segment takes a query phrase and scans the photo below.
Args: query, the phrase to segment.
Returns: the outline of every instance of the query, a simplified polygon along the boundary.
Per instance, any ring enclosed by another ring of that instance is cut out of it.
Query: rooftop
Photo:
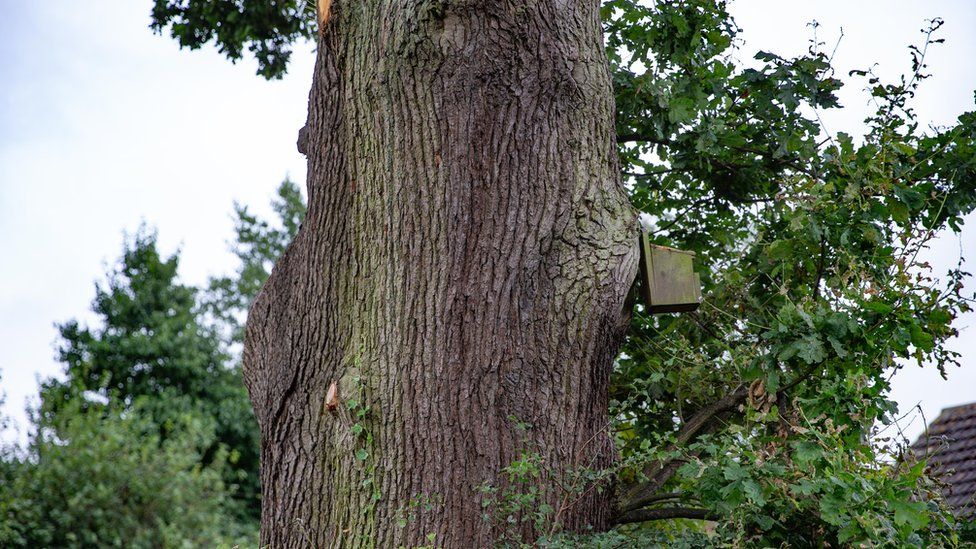
[[[939,416],[930,424],[927,431],[912,445],[912,450],[919,456],[928,456],[928,461],[931,472],[949,485],[945,495],[947,501],[959,516],[976,516],[976,402],[944,409]]]

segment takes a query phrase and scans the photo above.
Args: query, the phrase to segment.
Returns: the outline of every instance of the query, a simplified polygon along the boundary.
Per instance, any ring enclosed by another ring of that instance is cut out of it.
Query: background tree
[[[236,273],[211,279],[204,301],[205,309],[216,322],[229,349],[238,351],[243,343],[243,327],[247,312],[254,298],[270,275],[273,266],[297,233],[303,221],[307,207],[300,188],[289,179],[285,179],[279,186],[271,203],[276,218],[271,221],[260,218],[251,212],[246,205],[234,203],[235,240],[232,244],[232,250],[239,263]]]
[[[124,409],[138,400],[143,411],[153,416],[164,436],[172,430],[172,422],[190,412],[215,421],[216,443],[229,449],[226,483],[246,502],[244,509],[255,518],[261,512],[258,455],[258,430],[242,383],[237,358],[242,340],[242,318],[258,290],[269,275],[274,261],[298,231],[305,209],[304,199],[295,183],[285,179],[271,204],[277,219],[269,221],[253,215],[245,205],[234,204],[235,240],[231,247],[240,264],[236,274],[213,278],[206,293],[178,281],[179,254],[163,258],[158,251],[155,233],[142,227],[125,246],[118,264],[108,276],[107,286],[96,285],[96,297],[91,307],[97,318],[96,328],[84,327],[73,320],[60,325],[59,359],[65,364],[64,377],[48,379],[42,384],[40,413],[52,422],[65,406],[82,405],[83,409],[104,401]],[[206,455],[218,450],[215,445]]]
[[[97,327],[86,327],[73,320],[60,325],[59,359],[64,365],[63,377],[49,379],[42,383],[40,413],[45,424],[59,425],[56,419],[65,406],[102,409],[106,405],[117,410],[126,410],[137,402],[159,427],[162,438],[170,436],[183,415],[194,414],[213,422],[215,431],[214,445],[204,456],[207,461],[223,446],[229,451],[226,481],[246,503],[245,508],[255,515],[259,510],[259,482],[254,472],[258,469],[257,431],[238,369],[228,365],[215,330],[204,323],[197,305],[197,290],[178,281],[178,254],[165,258],[158,252],[155,233],[142,228],[126,243],[120,261],[111,271],[106,285],[97,284],[92,309],[97,318]]]
[[[298,229],[305,205],[298,187],[286,179],[271,204],[277,219],[269,221],[251,214],[246,206],[235,205],[235,253],[242,264],[235,275],[213,278],[206,293],[178,281],[178,255],[160,256],[154,233],[144,228],[125,241],[122,256],[109,273],[107,285],[96,285],[95,328],[81,326],[76,320],[61,324],[59,354],[65,366],[64,376],[43,383],[40,408],[32,416],[32,434],[28,447],[0,446],[0,545],[15,547],[148,547],[256,545],[259,502],[257,429],[244,389],[234,351],[239,352],[239,320],[270,271],[273,262]],[[221,352],[219,335],[225,335],[227,352]]]
[[[14,548],[62,547],[67,548],[104,547],[129,547],[140,548],[254,545],[257,533],[254,523],[240,522],[234,509],[237,505],[222,480],[224,452],[212,456],[206,466],[200,463],[214,442],[212,427],[197,416],[183,416],[174,422],[172,432],[162,439],[157,424],[136,405],[123,414],[84,412],[76,399],[55,416],[39,421],[25,452],[0,447],[0,546]]]
[[[887,398],[890,376],[909,358],[946,373],[957,358],[944,347],[956,315],[968,309],[961,267],[938,279],[917,256],[939,230],[959,230],[962,217],[974,208],[975,118],[968,112],[951,128],[924,128],[910,106],[914,93],[926,77],[924,60],[941,22],[933,19],[921,44],[910,49],[914,69],[902,80],[887,84],[865,70],[846,77],[864,83],[876,110],[863,137],[827,133],[818,122],[819,110],[839,107],[835,93],[842,86],[821,43],[795,59],[760,52],[752,69],[735,62],[737,28],[723,2],[710,0],[645,2],[607,0],[601,10],[615,96],[620,166],[633,205],[647,215],[656,242],[697,251],[706,297],[698,315],[646,318],[638,308],[624,352],[616,362],[609,409],[623,461],[609,470],[592,460],[566,480],[566,467],[523,422],[518,450],[496,465],[505,474],[482,485],[482,500],[502,516],[491,525],[516,523],[491,532],[527,541],[536,533],[574,527],[563,505],[597,490],[608,474],[618,479],[614,543],[660,531],[647,522],[678,518],[719,520],[716,542],[764,545],[787,543],[920,545],[958,542],[951,516],[941,511],[931,478],[887,439],[896,406]],[[204,9],[204,3],[156,1],[153,28],[169,30],[184,46],[197,47],[211,40],[234,60],[246,48],[256,51],[261,74],[274,78],[285,70],[290,42],[311,35],[313,15],[303,3],[276,3],[274,17],[292,20],[284,33],[256,19],[237,25],[249,2],[226,2],[226,13]],[[347,18],[327,29],[319,44],[318,78],[310,110],[310,188],[332,208],[364,184],[361,178],[321,184],[320,170],[347,170],[341,142],[317,141],[322,115],[337,117],[341,93],[367,89],[336,75],[364,73],[342,47],[359,31],[365,44],[381,31],[348,25],[362,14],[351,7]],[[425,38],[459,16],[452,3],[421,3],[399,14],[417,25],[394,32],[402,59],[442,59]],[[367,435],[349,447],[366,451],[364,482],[353,505],[388,528],[382,508],[370,500],[390,497],[406,507],[403,515],[423,523],[411,509],[441,512],[433,493],[409,496],[374,488],[368,452],[376,442]],[[513,54],[470,86],[489,91],[520,59]],[[375,413],[376,389],[368,383],[352,410],[366,418]],[[383,195],[409,199],[419,178],[398,178],[403,183]],[[326,374],[310,393],[318,406],[331,377]],[[354,240],[376,246],[395,246],[384,231],[382,239]],[[549,502],[553,483],[572,496]],[[312,493],[281,501],[281,506],[302,505]],[[344,82],[329,94],[319,92],[323,82]],[[305,505],[318,519],[348,524]],[[435,143],[437,132],[417,136],[415,143]],[[369,212],[385,216],[396,204],[388,203]],[[424,155],[440,167],[444,150]],[[395,145],[371,135],[382,152]],[[533,93],[514,86],[500,96]],[[324,215],[317,223],[341,223],[340,217]],[[350,422],[367,434],[370,420]],[[342,245],[326,261],[342,262]],[[307,270],[286,259],[284,270]],[[294,394],[285,388],[267,402]],[[397,292],[384,292],[382,300],[397,299]],[[416,219],[405,215],[393,229]],[[265,444],[287,444],[284,436]],[[387,86],[390,73],[377,76]],[[287,417],[294,409],[278,406]]]

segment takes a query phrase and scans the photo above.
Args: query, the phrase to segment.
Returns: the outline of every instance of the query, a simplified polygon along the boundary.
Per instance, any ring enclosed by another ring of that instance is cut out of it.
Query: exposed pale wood
[[[317,11],[320,28],[320,32],[323,27],[328,23],[331,15],[331,8],[332,0],[317,0]]]

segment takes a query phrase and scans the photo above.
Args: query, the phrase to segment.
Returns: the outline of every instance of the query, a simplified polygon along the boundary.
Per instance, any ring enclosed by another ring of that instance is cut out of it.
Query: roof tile
[[[930,471],[947,483],[946,500],[956,513],[962,516],[976,516],[976,402],[968,404],[944,409],[936,419],[928,426],[928,430],[911,447],[913,452],[920,457],[927,456]]]

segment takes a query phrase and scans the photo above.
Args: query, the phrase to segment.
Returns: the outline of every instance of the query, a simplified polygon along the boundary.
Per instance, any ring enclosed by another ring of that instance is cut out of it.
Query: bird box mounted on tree
[[[700,277],[693,269],[693,260],[695,253],[652,244],[647,233],[641,230],[641,260],[640,271],[643,299],[648,313],[690,312],[698,308],[701,300]]]

